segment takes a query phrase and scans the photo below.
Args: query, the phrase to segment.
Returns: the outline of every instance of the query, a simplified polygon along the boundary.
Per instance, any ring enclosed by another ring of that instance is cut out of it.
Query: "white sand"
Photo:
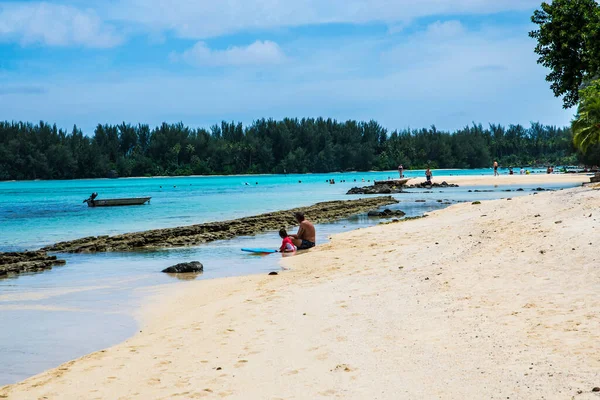
[[[294,270],[275,276],[257,276],[181,283],[162,295],[146,310],[142,332],[124,343],[68,363],[20,383],[0,389],[0,396],[12,399],[188,399],[199,398],[268,399],[598,399],[592,388],[600,385],[600,260],[599,249],[600,190],[578,189],[486,202],[480,205],[461,204],[433,213],[425,219],[370,228],[335,236],[332,242],[304,255],[285,259],[285,264]]]
[[[520,175],[502,175],[494,177],[491,171],[489,175],[469,176],[436,176],[434,170],[433,181],[439,183],[446,181],[447,183],[456,184],[463,186],[489,186],[496,185],[500,186],[505,185],[549,185],[554,183],[563,184],[572,184],[589,183],[592,175],[584,174],[542,174]],[[410,179],[408,185],[424,182],[425,178]]]

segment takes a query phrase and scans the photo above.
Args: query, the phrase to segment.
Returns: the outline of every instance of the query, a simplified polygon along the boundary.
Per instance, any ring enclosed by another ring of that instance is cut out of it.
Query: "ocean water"
[[[60,241],[95,235],[114,234],[229,219],[271,211],[291,208],[321,201],[350,198],[344,194],[351,187],[375,180],[399,176],[396,171],[385,172],[289,175],[143,178],[60,181],[34,181],[0,182],[0,251],[32,249]],[[94,192],[100,193],[98,198],[139,197],[152,196],[151,205],[137,207],[89,208],[82,201]],[[434,175],[479,175],[492,173],[489,169],[475,170],[435,170]],[[424,177],[424,171],[406,171],[406,177]],[[336,185],[326,184],[327,179],[335,179]]]
[[[195,279],[204,279],[278,271],[281,255],[255,256],[240,252],[241,247],[278,247],[280,242],[276,232],[268,232],[260,235],[210,243],[196,247],[140,252],[60,255],[68,264],[42,273],[28,274],[0,280],[0,355],[0,385],[15,382],[69,360],[120,342],[136,332],[137,325],[133,315],[153,287],[168,284],[184,284],[174,277],[159,272],[164,268],[179,262],[197,260],[204,264],[204,273]],[[397,171],[385,172],[335,174],[164,178],[60,181],[0,182],[0,251],[33,249],[59,241],[92,235],[111,234],[221,220],[307,205],[322,201],[361,197],[344,195],[348,189],[374,180],[397,176]],[[532,194],[529,186],[521,186],[527,191],[507,193],[491,186],[478,188],[492,192],[468,193],[469,187],[452,188],[424,193],[420,190],[394,195],[401,203],[390,207],[403,210],[411,217],[447,206],[438,200],[454,202],[480,200]],[[99,198],[152,196],[151,205],[119,208],[89,208],[81,202],[93,192],[99,192]],[[333,223],[317,225],[318,243],[324,243],[331,234],[380,223],[362,215]],[[437,170],[434,175],[468,175],[491,174],[491,170]],[[408,171],[407,176],[423,176],[423,171]],[[333,177],[335,185],[325,183]]]

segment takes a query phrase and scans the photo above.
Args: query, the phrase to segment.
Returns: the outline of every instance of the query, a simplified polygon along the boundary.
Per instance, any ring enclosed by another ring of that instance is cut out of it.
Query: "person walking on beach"
[[[494,172],[494,176],[499,176],[498,169],[498,162],[496,161],[495,160],[493,164]]]
[[[316,231],[314,226],[311,222],[307,220],[302,212],[295,212],[294,215],[296,221],[300,224],[297,234],[289,235],[293,243],[297,248],[299,250],[305,250],[316,246]]]
[[[432,182],[432,173],[430,169],[431,168],[427,168],[426,173],[425,171],[426,179],[427,184],[431,184]]]
[[[402,164],[401,163],[398,167],[399,177],[402,178],[404,177],[403,173],[403,169],[404,169]]]

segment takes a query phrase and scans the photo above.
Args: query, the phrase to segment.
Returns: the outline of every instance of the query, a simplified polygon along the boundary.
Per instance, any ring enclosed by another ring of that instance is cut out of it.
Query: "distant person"
[[[526,172],[525,171],[522,167],[520,170],[520,175],[522,175]]]
[[[284,228],[279,231],[279,236],[282,238],[282,242],[281,246],[278,251],[282,253],[294,252],[298,249],[297,248],[292,241],[287,232]]]
[[[530,175],[530,171],[528,170],[526,170],[525,173],[526,175]]]
[[[294,215],[296,221],[300,224],[297,234],[293,234],[288,236],[292,239],[293,244],[297,247],[298,250],[305,250],[316,246],[316,231],[314,226],[311,222],[307,220],[302,212],[295,212]]]
[[[512,167],[509,167],[509,175],[513,175],[514,174],[513,169]]]
[[[404,177],[403,172],[404,169],[402,164],[401,163],[398,167],[399,177],[402,178]]]
[[[493,166],[494,172],[494,176],[499,176],[498,169],[498,162],[496,161],[494,161]]]
[[[429,184],[433,183],[432,182],[432,173],[430,169],[431,168],[427,168],[426,173],[425,171],[426,181]]]

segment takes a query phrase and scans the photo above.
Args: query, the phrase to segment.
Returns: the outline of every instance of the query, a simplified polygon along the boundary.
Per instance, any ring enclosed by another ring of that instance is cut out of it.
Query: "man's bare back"
[[[316,245],[316,230],[314,226],[310,221],[306,220],[302,213],[296,213],[295,215],[296,219],[300,225],[297,234],[290,236],[295,246],[300,250],[312,248]]]

